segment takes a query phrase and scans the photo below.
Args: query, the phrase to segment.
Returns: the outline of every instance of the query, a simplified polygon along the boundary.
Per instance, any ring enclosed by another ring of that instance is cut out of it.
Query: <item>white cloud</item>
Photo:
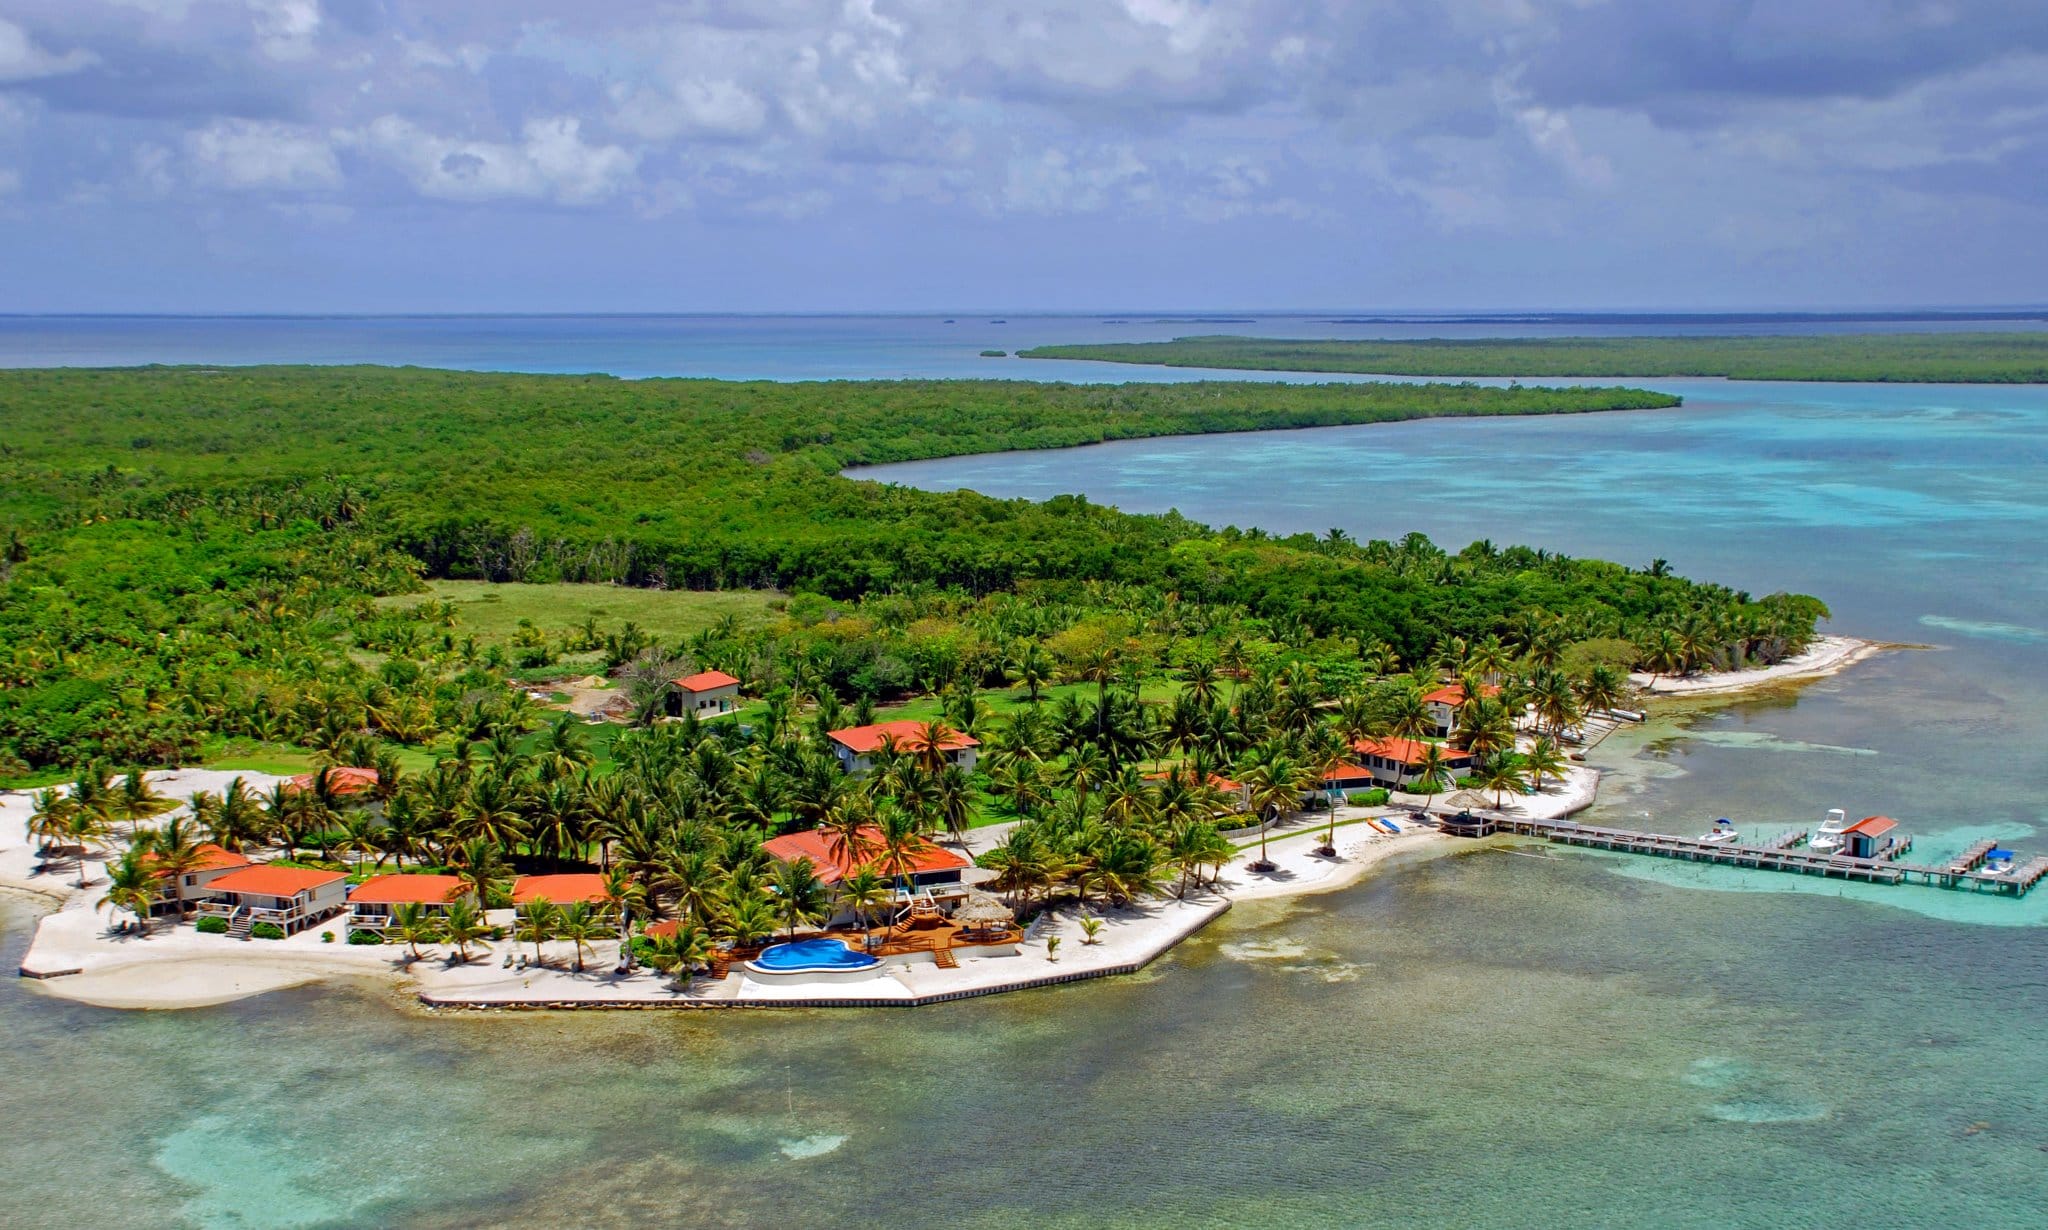
[[[26,81],[73,73],[97,63],[98,57],[83,48],[76,48],[61,55],[55,55],[39,46],[22,27],[0,17],[0,83]]]
[[[664,89],[642,88],[625,93],[612,120],[622,130],[649,140],[664,142],[686,135],[741,137],[760,132],[770,116],[764,100],[731,79],[693,79],[674,82]]]
[[[582,139],[579,120],[569,116],[529,121],[519,144],[470,140],[435,135],[396,115],[378,118],[354,138],[365,148],[398,166],[421,194],[442,199],[476,201],[504,198],[551,199],[564,204],[589,204],[612,198],[633,183],[639,156],[616,145],[592,145]]]
[[[187,136],[187,149],[195,163],[214,181],[231,188],[303,190],[331,187],[341,181],[341,172],[329,139],[311,130],[283,123],[224,119]]]
[[[248,0],[260,47],[267,56],[280,60],[304,60],[313,54],[314,42],[322,23],[322,14],[318,0]]]

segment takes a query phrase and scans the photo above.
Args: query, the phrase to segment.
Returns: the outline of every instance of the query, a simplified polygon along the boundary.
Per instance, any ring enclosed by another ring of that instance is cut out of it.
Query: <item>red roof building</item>
[[[543,900],[559,906],[577,902],[596,905],[604,901],[606,894],[606,877],[595,873],[546,874],[518,876],[513,885],[512,899],[515,906]]]
[[[741,681],[735,677],[718,670],[708,670],[673,680],[674,685],[687,692],[700,693],[723,687],[738,687]]]
[[[886,743],[893,742],[899,749],[908,750],[918,745],[928,723],[916,720],[898,720],[831,731],[828,736],[836,743],[857,754],[866,755],[877,751]],[[938,742],[939,750],[948,752],[978,747],[979,743],[973,737],[937,723],[943,733]]]
[[[345,884],[347,876],[343,873],[310,868],[286,867],[269,864],[259,864],[232,871],[214,880],[210,886],[213,891],[232,894],[290,898],[302,893],[313,893],[330,885]]]
[[[819,880],[828,885],[836,883],[862,865],[875,864],[880,871],[883,853],[879,830],[872,825],[859,830],[864,848],[842,852],[836,849],[830,836],[819,830],[805,830],[782,835],[764,842],[762,848],[775,859],[785,863],[808,857],[813,864]],[[911,853],[907,874],[916,877],[956,871],[972,866],[971,861],[960,854],[921,839]]]
[[[1846,827],[1843,831],[1848,855],[1857,858],[1881,858],[1897,855],[1900,838],[1892,836],[1900,825],[1896,820],[1883,816],[1870,816]]]
[[[1467,693],[1462,683],[1452,683],[1425,694],[1423,699],[1426,704],[1446,706],[1455,709],[1465,704]],[[1481,695],[1486,698],[1491,698],[1500,694],[1501,688],[1495,685],[1482,685]]]
[[[212,843],[204,843],[197,847],[198,857],[184,873],[188,877],[252,866],[252,860]],[[143,855],[142,861],[144,865],[153,868],[152,874],[160,878],[168,874],[167,870],[155,869],[160,860],[155,853]]]
[[[368,768],[339,766],[327,770],[330,790],[336,795],[350,795],[374,790],[380,782],[378,771]],[[295,793],[314,789],[319,776],[318,771],[296,775],[286,783],[287,792]]]
[[[1870,816],[1846,827],[1843,832],[1861,834],[1871,837],[1882,837],[1898,827],[1898,822],[1892,818],[1881,816]]]
[[[1433,746],[1439,748],[1447,767],[1469,762],[1473,759],[1470,753],[1456,748],[1398,737],[1357,739],[1351,745],[1353,750],[1362,756],[1379,758],[1406,766],[1418,766],[1426,762],[1427,749]]]
[[[456,876],[433,874],[388,874],[369,878],[349,893],[351,905],[379,905],[418,904],[439,905],[448,903],[468,891],[468,885]]]

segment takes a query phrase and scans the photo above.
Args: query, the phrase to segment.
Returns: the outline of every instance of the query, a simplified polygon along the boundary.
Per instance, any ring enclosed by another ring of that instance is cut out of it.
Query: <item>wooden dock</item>
[[[1988,875],[1980,869],[1995,842],[1982,842],[1939,866],[1905,862],[1902,857],[1911,850],[1911,839],[1891,843],[1876,858],[1858,858],[1800,848],[1809,835],[1804,829],[1791,829],[1763,842],[1710,842],[1691,838],[1581,824],[1570,820],[1527,819],[1504,815],[1487,815],[1477,835],[1498,831],[1537,837],[1562,844],[1732,866],[1891,885],[1919,882],[1938,887],[1994,891],[2018,898],[2048,876],[2048,857],[2037,857],[2008,875]]]

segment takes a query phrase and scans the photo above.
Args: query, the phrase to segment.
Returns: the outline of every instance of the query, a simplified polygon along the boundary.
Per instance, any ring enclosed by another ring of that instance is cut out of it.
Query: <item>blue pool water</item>
[[[838,939],[815,938],[774,945],[767,948],[751,963],[763,972],[787,973],[864,969],[879,964],[877,959],[864,953],[855,952]]]

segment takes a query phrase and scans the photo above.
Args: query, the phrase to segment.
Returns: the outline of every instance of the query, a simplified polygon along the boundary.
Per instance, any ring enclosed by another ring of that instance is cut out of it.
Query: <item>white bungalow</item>
[[[192,865],[174,877],[168,870],[158,870],[154,873],[159,883],[157,899],[152,907],[152,914],[180,913],[211,896],[211,886],[225,874],[254,865],[249,859],[213,843],[205,843],[198,847],[198,856]],[[153,854],[144,861],[153,864],[158,861]]]
[[[875,755],[886,744],[892,744],[899,750],[910,754],[915,750],[927,724],[916,720],[899,720],[830,731],[829,738],[843,770],[851,774],[864,774],[873,768]],[[975,766],[979,744],[972,736],[943,727],[944,733],[937,745],[946,762],[971,772]]]
[[[681,711],[702,717],[732,712],[736,705],[740,689],[740,680],[721,671],[709,670],[672,680],[679,694]]]
[[[442,915],[453,901],[472,895],[466,882],[456,876],[431,874],[388,874],[369,878],[348,894],[350,930],[382,931],[390,926],[395,909],[402,904],[419,904],[431,915]]]
[[[347,905],[347,877],[341,872],[271,865],[252,865],[220,875],[209,887],[214,897],[200,906],[199,915],[221,917],[228,921],[230,934],[246,938],[253,925],[271,922],[289,935],[340,913]]]

